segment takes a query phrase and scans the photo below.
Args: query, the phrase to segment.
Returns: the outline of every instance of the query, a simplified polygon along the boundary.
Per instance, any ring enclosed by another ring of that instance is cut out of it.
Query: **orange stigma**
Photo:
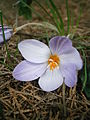
[[[48,65],[50,66],[50,70],[52,70],[59,66],[60,61],[59,57],[55,54],[56,55],[50,55],[50,58],[48,60]]]

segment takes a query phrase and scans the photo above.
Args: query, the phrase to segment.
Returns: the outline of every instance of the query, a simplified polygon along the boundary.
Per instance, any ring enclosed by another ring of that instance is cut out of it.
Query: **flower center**
[[[56,55],[50,55],[50,58],[48,60],[48,65],[50,66],[50,70],[52,70],[59,66],[60,61],[59,57],[55,54]]]

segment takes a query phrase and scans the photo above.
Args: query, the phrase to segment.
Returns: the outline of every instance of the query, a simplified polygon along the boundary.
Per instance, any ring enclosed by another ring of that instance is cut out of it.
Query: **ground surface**
[[[42,42],[46,42],[46,38],[43,36],[47,33],[41,28],[32,27],[28,26],[19,32],[15,35],[11,36],[13,37],[8,42],[8,49],[10,53],[10,58],[8,58],[5,48],[5,46],[3,43],[0,47],[0,120],[66,120],[89,120],[90,118],[90,101],[86,98],[84,93],[82,92],[81,91],[81,83],[76,86],[72,89],[66,88],[66,106],[67,116],[68,117],[64,118],[63,113],[62,91],[62,87],[53,92],[47,93],[42,91],[39,87],[37,83],[37,81],[31,82],[20,82],[15,80],[12,76],[12,72],[15,66],[23,59],[19,52],[18,51],[17,47],[17,43],[25,38],[34,38],[44,41]],[[80,6],[82,7],[83,13],[81,17],[81,18],[78,29],[77,29],[75,38],[73,41],[73,45],[77,47],[81,45],[85,46],[85,50],[88,66],[90,63],[90,50],[86,48],[90,47],[90,38],[85,38],[77,40],[78,37],[83,36],[90,36],[90,0],[80,0],[82,1],[74,0],[69,0],[69,4],[71,12],[73,10],[75,15],[74,19],[77,20],[78,15]],[[0,2],[0,9],[2,10],[4,18],[4,24],[14,26],[16,21],[16,8],[12,8],[12,4],[14,4],[16,0],[3,0],[1,1]],[[63,1],[55,0],[55,4],[57,5],[57,7],[61,10],[62,16],[66,27],[66,16],[65,5]],[[21,16],[19,17],[18,18],[18,26],[22,25],[31,21],[27,20],[24,20],[26,19]],[[33,13],[33,18],[32,22],[39,22],[42,20],[34,14]],[[35,9],[44,16],[51,22],[49,18],[43,14],[43,12],[36,6],[35,5]],[[50,37],[57,33],[54,33],[52,35],[52,31],[48,31]],[[82,57],[83,59],[82,51],[80,51]],[[81,73],[80,71],[79,76],[79,78]],[[41,4],[44,4],[44,0],[43,3]]]

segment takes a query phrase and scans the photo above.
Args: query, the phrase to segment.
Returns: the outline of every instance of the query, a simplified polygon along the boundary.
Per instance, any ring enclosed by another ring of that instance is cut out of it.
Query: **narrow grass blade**
[[[49,40],[48,31],[46,31],[46,37],[48,38],[46,38],[48,46],[49,46]]]
[[[74,20],[74,15],[73,17],[74,12],[71,17],[71,32],[70,30],[71,34],[73,32]]]
[[[6,43],[4,30],[3,21],[2,12],[0,11],[1,23],[2,27],[3,39],[5,44],[6,50],[8,57],[9,59],[10,57],[10,55],[7,47],[7,43]]]
[[[3,61],[0,61],[0,64],[2,64],[6,67],[11,71],[13,70],[13,67],[12,66],[7,64]]]
[[[58,22],[58,18],[56,14],[54,9],[50,7],[49,2],[50,1],[46,0],[46,2],[51,13],[56,24],[56,26],[59,32],[59,34],[61,34],[61,30],[59,20]]]
[[[82,91],[83,91],[86,85],[87,79],[87,66],[85,53],[83,49],[82,49],[84,61],[84,75],[85,77],[83,83]]]
[[[50,3],[53,9],[56,13],[59,18],[60,22],[60,27],[62,31],[62,34],[64,34],[64,24],[61,16],[56,6],[53,1],[54,0],[49,0]]]
[[[66,4],[67,16],[67,34],[69,34],[70,30],[70,12],[68,6],[68,0],[66,0]]]
[[[76,22],[76,27],[73,32],[74,33],[75,33],[79,25],[80,20],[82,12],[81,8],[80,11],[80,13]]]
[[[34,2],[36,2],[39,7],[47,14],[45,15],[48,15],[54,23],[55,24],[56,24],[55,21],[54,21],[52,16],[47,12],[46,8],[44,8],[44,7],[38,0],[34,0]]]

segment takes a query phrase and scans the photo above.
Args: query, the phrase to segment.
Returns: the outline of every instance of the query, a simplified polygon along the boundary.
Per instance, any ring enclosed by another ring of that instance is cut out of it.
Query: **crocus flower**
[[[11,38],[13,31],[14,30],[10,27],[4,25],[4,30],[5,36],[5,40],[7,40]],[[2,27],[0,24],[0,43],[4,42],[3,38]]]
[[[15,68],[13,72],[13,77],[18,80],[23,81],[31,81],[36,79],[39,78],[38,82],[40,87],[45,91],[52,91],[56,89],[63,84],[63,82],[69,87],[73,87],[77,82],[77,70],[80,70],[82,67],[82,60],[79,53],[72,45],[72,43],[70,39],[66,37],[64,37],[56,36],[51,39],[49,43],[49,47],[45,44],[39,41],[32,39],[25,40],[19,43],[18,46],[19,50],[24,58],[26,59],[19,63]]]

